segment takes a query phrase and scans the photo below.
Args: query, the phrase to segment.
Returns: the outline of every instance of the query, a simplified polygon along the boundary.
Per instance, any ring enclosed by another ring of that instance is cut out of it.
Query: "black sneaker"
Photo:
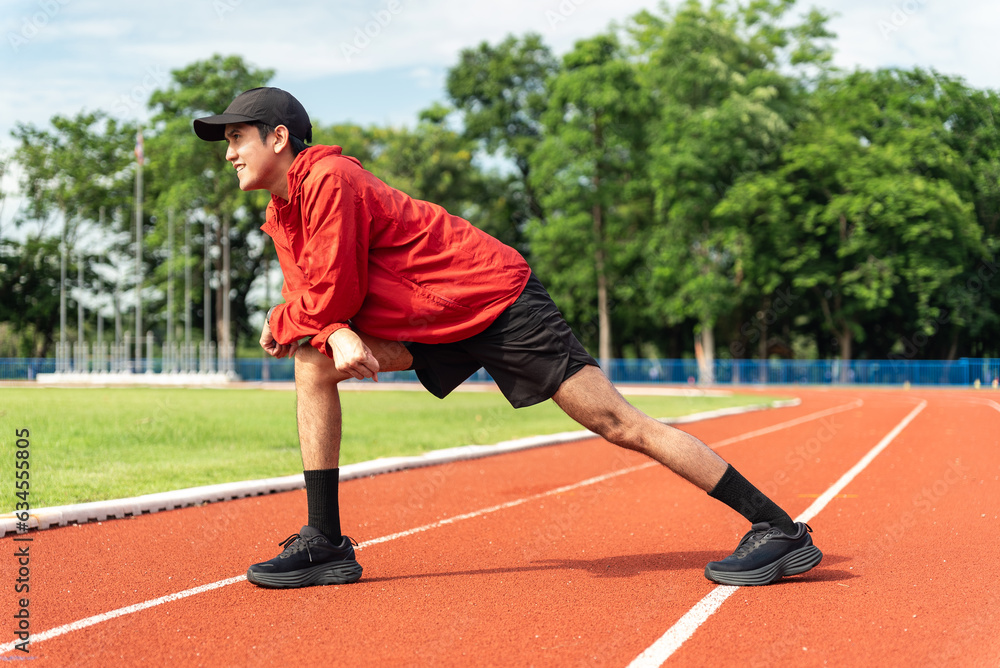
[[[809,534],[812,530],[806,523],[796,523],[797,532],[792,536],[765,522],[753,524],[750,531],[743,537],[734,553],[723,560],[707,563],[705,570],[706,578],[719,584],[741,586],[770,584],[784,576],[804,573],[821,562],[822,552],[815,547]]]
[[[344,584],[356,582],[362,576],[362,566],[356,561],[353,547],[357,544],[350,537],[342,536],[339,545],[335,545],[322,533],[310,526],[303,526],[299,533],[290,536],[279,544],[284,548],[282,553],[271,560],[250,566],[247,572],[247,580],[261,587],[274,588],[295,588],[316,585]]]

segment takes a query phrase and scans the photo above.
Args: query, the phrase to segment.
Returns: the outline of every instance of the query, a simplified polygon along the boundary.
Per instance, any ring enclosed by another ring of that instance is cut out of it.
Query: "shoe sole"
[[[256,585],[267,588],[295,588],[319,585],[336,585],[353,583],[360,579],[363,571],[362,566],[355,561],[321,565],[307,569],[282,573],[264,573],[248,570],[247,575],[247,580]]]
[[[794,551],[772,563],[754,570],[734,572],[716,571],[711,569],[710,565],[706,566],[705,573],[706,578],[719,584],[737,586],[758,586],[770,584],[785,576],[797,575],[806,572],[819,564],[822,559],[822,552],[812,544]]]

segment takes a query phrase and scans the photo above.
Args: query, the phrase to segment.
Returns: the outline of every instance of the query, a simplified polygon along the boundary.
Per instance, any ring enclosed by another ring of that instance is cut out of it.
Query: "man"
[[[377,380],[378,372],[415,369],[423,385],[441,399],[480,368],[486,368],[514,408],[553,399],[570,417],[614,444],[646,454],[742,514],[753,525],[730,557],[706,565],[705,576],[715,582],[734,585],[768,584],[784,576],[805,572],[820,562],[822,555],[812,542],[808,525],[797,523],[697,438],[647,417],[625,401],[569,329],[547,293],[518,252],[434,204],[413,199],[381,182],[335,146],[311,146],[311,125],[304,107],[285,90],[259,87],[240,94],[223,114],[194,120],[195,133],[205,141],[228,141],[227,160],[234,166],[241,190],[267,189],[272,195],[263,229],[273,239],[285,281],[282,292],[285,302],[268,310],[259,342],[273,357],[295,356],[297,420],[307,494],[308,524],[281,543],[284,552],[271,560],[248,567],[248,581],[267,588],[352,583],[362,576],[350,539],[341,532],[338,493],[341,412],[337,383],[349,378]]]

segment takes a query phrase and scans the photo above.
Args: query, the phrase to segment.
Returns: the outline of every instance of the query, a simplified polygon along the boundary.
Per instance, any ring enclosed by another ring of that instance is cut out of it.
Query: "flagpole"
[[[174,297],[173,273],[174,261],[174,215],[173,208],[168,209],[168,272],[167,295],[167,328],[166,339],[168,343],[172,344],[174,337],[173,325]]]
[[[137,167],[135,187],[136,209],[136,288],[135,306],[136,312],[135,328],[136,342],[135,354],[137,371],[142,362],[142,343],[143,339],[142,326],[142,310],[141,295],[143,283],[142,250],[143,224],[143,174],[144,150],[142,128],[140,127],[137,133],[137,140],[135,151]]]
[[[184,221],[185,236],[184,247],[184,329],[185,371],[195,371],[190,367],[192,355],[191,331],[192,327],[191,317],[192,305],[191,282],[191,254],[190,231],[190,223],[185,214]]]

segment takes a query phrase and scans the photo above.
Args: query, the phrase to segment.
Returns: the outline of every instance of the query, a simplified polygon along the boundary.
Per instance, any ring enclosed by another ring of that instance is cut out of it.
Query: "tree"
[[[215,314],[215,327],[220,350],[234,342],[233,335],[255,339],[258,333],[249,326],[250,305],[246,301],[252,285],[260,273],[265,255],[270,249],[258,227],[263,224],[268,195],[261,192],[244,193],[239,190],[230,166],[225,160],[225,142],[207,143],[197,138],[192,129],[192,119],[222,112],[240,92],[264,85],[273,77],[274,71],[253,68],[237,56],[215,55],[172,72],[172,81],[167,87],[152,94],[148,105],[154,112],[154,132],[146,144],[150,177],[148,195],[157,220],[151,242],[162,246],[166,239],[166,226],[171,209],[180,224],[201,224],[201,243],[195,235],[194,263],[214,263],[214,305],[201,303],[201,308]],[[163,293],[168,275],[164,250],[157,250],[148,257],[157,269],[152,277]],[[183,258],[176,256],[171,274],[176,281],[183,275]],[[200,248],[219,249],[212,257],[205,257]],[[233,310],[227,323],[226,314],[231,306]],[[195,295],[194,303],[201,301],[200,295]]]
[[[22,189],[28,204],[27,214],[37,221],[51,221],[55,213],[63,225],[62,238],[71,245],[76,238],[81,224],[98,221],[100,208],[117,209],[128,196],[129,167],[132,161],[134,126],[117,121],[101,111],[81,112],[74,117],[54,116],[50,122],[52,129],[43,129],[30,124],[18,123],[11,135],[20,142],[13,157],[23,170]]]
[[[0,322],[7,323],[12,331],[6,332],[2,344],[4,356],[21,355],[31,357],[45,357],[55,341],[55,332],[59,324],[59,290],[60,280],[59,237],[31,237],[23,243],[7,239],[0,242]]]
[[[476,142],[448,127],[446,121],[451,110],[442,105],[435,105],[421,113],[415,128],[373,127],[365,128],[349,124],[315,127],[314,134],[317,143],[341,146],[345,153],[359,159],[366,169],[385,182],[415,198],[433,202],[442,206],[451,213],[465,218],[485,231],[505,240],[510,231],[503,203],[494,197],[501,184],[477,168],[474,162]]]
[[[731,191],[721,210],[740,211],[759,220],[783,240],[782,267],[795,289],[809,293],[823,331],[832,339],[842,361],[852,360],[858,342],[863,342],[870,332],[888,327],[890,339],[930,335],[942,316],[943,295],[970,260],[983,254],[982,236],[971,207],[954,185],[969,180],[968,168],[948,142],[947,114],[942,116],[937,84],[923,73],[886,70],[873,73],[861,72],[825,82],[814,97],[816,116],[798,127],[782,151],[780,168],[747,178]]]
[[[549,106],[544,118],[546,135],[531,157],[531,178],[547,216],[528,229],[528,240],[540,274],[546,275],[551,288],[561,296],[560,303],[571,320],[585,318],[592,311],[595,294],[598,325],[598,355],[603,361],[613,357],[610,293],[625,275],[624,271],[636,262],[642,250],[641,228],[648,223],[648,200],[644,169],[644,120],[650,106],[638,82],[634,65],[625,58],[617,36],[608,34],[578,42],[573,50],[564,57],[561,71],[550,84]]]
[[[947,131],[943,138],[960,156],[959,165],[968,167],[951,171],[962,178],[951,180],[965,202],[971,203],[983,235],[983,252],[981,256],[971,258],[949,288],[936,324],[936,330],[947,330],[947,346],[940,355],[953,360],[961,347],[968,356],[995,357],[1000,355],[1000,216],[1000,97],[996,91],[984,91],[973,89],[960,79],[934,73],[935,98],[941,107],[939,114]],[[916,347],[912,340],[904,343],[904,348],[911,350]]]
[[[696,0],[690,0],[663,18],[644,11],[634,19],[632,30],[643,81],[660,112],[650,122],[650,170],[655,192],[658,233],[650,252],[656,257],[650,291],[650,311],[673,324],[693,320],[703,380],[710,382],[715,345],[714,331],[720,320],[750,297],[746,289],[773,285],[773,280],[743,282],[753,260],[748,234],[712,213],[739,176],[764,168],[774,160],[796,121],[804,91],[799,79],[784,72],[823,67],[830,55],[822,43],[828,36],[823,15],[814,11],[796,25],[784,18],[793,0],[762,0],[729,10],[726,2],[716,0],[706,8]]]
[[[50,120],[51,130],[28,124],[18,124],[12,134],[20,142],[13,156],[23,171],[21,187],[27,200],[26,217],[42,222],[38,236],[23,248],[25,252],[34,253],[48,248],[50,240],[55,239],[56,257],[60,258],[62,276],[55,286],[57,297],[55,313],[65,313],[66,278],[68,255],[79,256],[78,239],[86,227],[96,228],[102,222],[109,228],[127,228],[130,217],[134,126],[122,123],[99,112],[80,112],[74,117],[55,116]],[[33,318],[34,334],[46,343],[41,346],[42,353],[46,352],[61,319]],[[46,232],[54,222],[60,225],[57,233]],[[48,304],[47,296],[37,295],[41,303]],[[44,264],[39,259],[36,263],[40,272]],[[118,245],[112,236],[111,251]],[[37,283],[38,289],[45,290],[45,283]]]
[[[510,221],[511,229],[498,235],[517,246],[521,245],[523,228],[529,219],[544,217],[538,194],[531,178],[531,156],[542,139],[543,131],[541,118],[547,107],[548,82],[558,70],[559,64],[538,34],[529,34],[520,39],[511,35],[495,47],[484,42],[474,49],[462,50],[458,64],[449,70],[446,86],[450,100],[461,113],[465,137],[479,141],[486,152],[511,164],[513,169],[503,180],[502,189],[493,196],[505,205],[505,219]]]
[[[0,153],[0,184],[2,184],[5,176],[8,164],[7,158]],[[6,192],[0,187],[0,221],[3,221],[3,214]],[[2,225],[0,225],[0,238],[2,238]]]

